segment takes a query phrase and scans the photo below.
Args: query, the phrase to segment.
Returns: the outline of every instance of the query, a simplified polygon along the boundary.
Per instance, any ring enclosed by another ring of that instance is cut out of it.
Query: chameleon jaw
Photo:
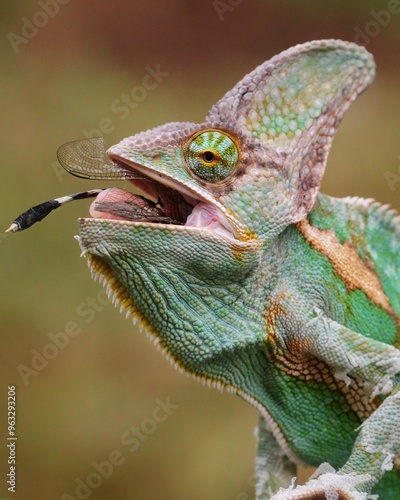
[[[247,231],[211,194],[200,195],[188,186],[166,175],[141,165],[131,163],[121,158],[113,158],[114,162],[124,168],[128,168],[138,173],[140,178],[129,180],[137,194],[134,194],[122,189],[114,188],[102,191],[96,198],[90,208],[90,215],[95,218],[112,220],[113,224],[135,224],[146,225],[163,224],[164,228],[184,228],[189,231],[211,231],[214,235],[237,241],[248,240]]]

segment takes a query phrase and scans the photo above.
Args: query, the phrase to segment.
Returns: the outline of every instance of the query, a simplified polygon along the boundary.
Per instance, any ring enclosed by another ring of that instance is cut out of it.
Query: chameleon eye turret
[[[209,130],[196,135],[190,142],[184,150],[184,154],[187,166],[190,172],[202,180],[211,183],[218,183],[226,180],[235,172],[238,162],[238,150],[233,140],[226,134],[220,131],[214,130]]]

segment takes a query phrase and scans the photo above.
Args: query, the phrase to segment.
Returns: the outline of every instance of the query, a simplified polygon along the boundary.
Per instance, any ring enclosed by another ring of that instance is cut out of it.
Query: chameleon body
[[[135,171],[142,179],[129,181],[177,224],[127,220],[102,211],[100,201],[92,207],[93,218],[80,219],[80,244],[95,276],[99,276],[121,303],[154,336],[154,340],[179,367],[200,379],[238,394],[259,410],[256,498],[261,499],[362,500],[376,495],[385,500],[400,499],[400,480],[395,459],[400,447],[399,340],[400,287],[400,218],[394,211],[374,201],[357,198],[336,199],[318,193],[334,132],[350,104],[374,79],[373,57],[362,47],[339,41],[327,40],[308,43],[291,48],[256,68],[211,108],[203,123],[170,123],[125,139],[107,151],[116,168]],[[321,466],[305,486],[292,486],[296,463]]]

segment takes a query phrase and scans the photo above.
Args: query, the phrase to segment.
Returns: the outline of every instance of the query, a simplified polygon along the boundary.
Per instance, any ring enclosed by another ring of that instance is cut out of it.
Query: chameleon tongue
[[[232,238],[234,235],[233,231],[229,224],[218,209],[214,206],[210,204],[199,202],[193,209],[191,214],[188,217],[185,226],[200,227],[210,230],[219,235]]]

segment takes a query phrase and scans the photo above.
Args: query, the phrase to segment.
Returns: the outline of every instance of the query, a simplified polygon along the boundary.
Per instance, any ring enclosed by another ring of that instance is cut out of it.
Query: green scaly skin
[[[369,52],[351,43],[328,40],[296,46],[257,67],[211,108],[203,124],[172,123],[129,137],[108,151],[110,158],[117,164],[143,174],[145,180],[131,182],[157,196],[167,216],[184,224],[165,224],[114,219],[110,214],[80,220],[80,244],[96,276],[100,274],[124,306],[135,314],[168,354],[187,372],[237,393],[260,410],[259,441],[256,464],[257,499],[332,499],[361,500],[376,492],[383,500],[400,499],[400,479],[393,461],[400,448],[399,339],[400,289],[400,217],[375,201],[356,198],[334,199],[318,193],[333,135],[346,109],[374,78],[374,62]],[[320,466],[318,473],[303,486],[293,488],[290,482],[298,463]]]

